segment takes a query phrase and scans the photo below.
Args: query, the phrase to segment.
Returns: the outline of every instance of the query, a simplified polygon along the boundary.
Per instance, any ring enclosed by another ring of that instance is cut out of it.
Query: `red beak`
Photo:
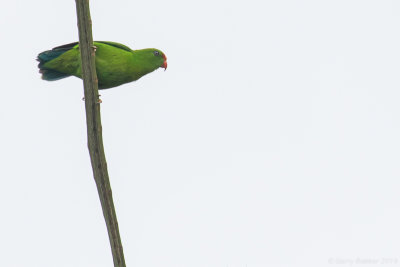
[[[166,70],[167,68],[167,59],[165,55],[163,54],[164,61],[162,67],[163,68]]]

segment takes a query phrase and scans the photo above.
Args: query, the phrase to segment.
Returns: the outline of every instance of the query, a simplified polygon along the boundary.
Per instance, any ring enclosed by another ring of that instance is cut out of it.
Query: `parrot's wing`
[[[76,42],[74,42],[72,43],[67,44],[60,46],[55,47],[51,50],[66,50],[66,51],[71,49],[80,43]]]
[[[94,41],[94,42],[106,44],[117,48],[122,49],[129,52],[133,51],[132,49],[127,46],[124,45],[116,42],[104,41]],[[75,42],[71,43],[56,47],[53,48],[53,50],[68,50],[73,48],[74,47],[80,43],[78,42]]]
[[[112,46],[128,51],[128,52],[132,52],[133,50],[127,46],[124,45],[119,43],[107,41],[94,41],[96,42],[106,44]]]

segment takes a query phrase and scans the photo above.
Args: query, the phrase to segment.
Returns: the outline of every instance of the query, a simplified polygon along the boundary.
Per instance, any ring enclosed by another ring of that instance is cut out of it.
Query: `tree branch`
[[[98,83],[95,65],[95,47],[93,46],[92,27],[89,5],[89,0],[76,0],[76,7],[78,20],[79,38],[79,45],[81,56],[81,65],[84,88],[88,142],[88,147],[94,176],[107,228],[112,251],[112,254],[115,267],[126,267],[125,262],[118,224],[114,206],[103,145],[100,107],[98,89]]]

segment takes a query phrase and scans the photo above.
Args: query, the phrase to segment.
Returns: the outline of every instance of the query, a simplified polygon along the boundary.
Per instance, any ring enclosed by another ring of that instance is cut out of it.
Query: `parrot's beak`
[[[165,72],[167,68],[167,59],[165,55],[163,55],[164,61],[162,67],[162,69],[163,67]]]

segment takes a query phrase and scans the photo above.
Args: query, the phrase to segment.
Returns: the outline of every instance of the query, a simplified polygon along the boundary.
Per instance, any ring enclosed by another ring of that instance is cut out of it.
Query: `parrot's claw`
[[[99,98],[98,98],[97,103],[100,104],[102,103],[102,100]],[[85,101],[85,97],[82,97],[82,101]],[[100,95],[98,95],[98,97],[102,96]]]
[[[95,53],[97,49],[97,47],[93,45],[92,48],[94,51]]]

